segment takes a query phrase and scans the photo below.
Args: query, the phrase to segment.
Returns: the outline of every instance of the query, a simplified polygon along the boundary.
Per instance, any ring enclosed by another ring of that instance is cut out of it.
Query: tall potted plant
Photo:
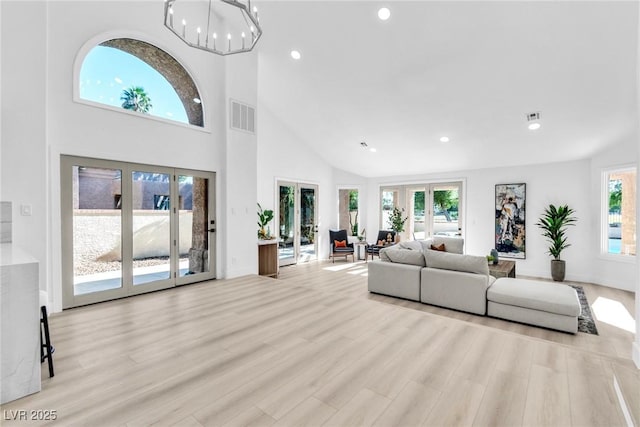
[[[399,241],[400,239],[399,233],[403,232],[405,223],[407,221],[408,217],[403,218],[403,214],[404,210],[397,207],[394,207],[390,215],[388,220],[390,227],[396,234],[396,241]]]
[[[565,261],[560,259],[561,252],[570,245],[567,241],[566,232],[567,226],[574,225],[577,220],[573,215],[575,211],[566,205],[556,207],[551,203],[545,210],[536,225],[543,230],[543,236],[546,237],[550,244],[548,252],[554,259],[551,260],[551,273],[553,281],[563,281],[565,276],[566,266]]]

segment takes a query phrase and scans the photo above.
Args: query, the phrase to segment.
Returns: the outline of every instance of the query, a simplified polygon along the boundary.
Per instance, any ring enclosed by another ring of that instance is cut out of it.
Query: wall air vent
[[[230,119],[230,127],[233,129],[250,133],[255,135],[256,121],[256,112],[255,107],[245,104],[235,100],[231,100],[230,105],[231,110]]]

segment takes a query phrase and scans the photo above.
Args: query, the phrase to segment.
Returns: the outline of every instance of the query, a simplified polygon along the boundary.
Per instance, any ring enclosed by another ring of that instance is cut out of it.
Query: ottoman
[[[573,333],[577,333],[578,317],[582,311],[576,291],[568,285],[533,280],[512,278],[499,278],[487,289],[487,298],[488,302],[487,313],[490,316],[504,319],[558,330]]]

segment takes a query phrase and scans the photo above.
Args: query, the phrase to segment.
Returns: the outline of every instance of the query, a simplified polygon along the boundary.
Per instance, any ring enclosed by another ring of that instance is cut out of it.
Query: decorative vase
[[[493,258],[493,264],[496,265],[499,263],[499,256],[498,252],[495,248],[490,251],[490,254]]]
[[[551,275],[553,280],[561,282],[564,281],[566,268],[565,260],[557,260],[553,259],[555,260],[551,260]]]

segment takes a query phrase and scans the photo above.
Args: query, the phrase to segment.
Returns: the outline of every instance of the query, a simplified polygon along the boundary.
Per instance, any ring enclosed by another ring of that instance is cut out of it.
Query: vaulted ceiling
[[[638,2],[552,1],[441,2],[423,1],[263,1],[259,3],[264,35],[257,48],[259,55],[259,94],[261,106],[283,121],[302,144],[307,144],[336,167],[365,176],[401,175],[538,163],[585,158],[629,138],[638,138],[637,110]],[[540,111],[542,128],[534,132],[527,129],[526,114]],[[389,7],[392,16],[385,22],[376,15],[381,6]],[[378,151],[374,153],[360,147],[362,140]],[[302,59],[291,59],[290,50],[299,50]],[[451,139],[446,143],[439,141],[443,135]]]

